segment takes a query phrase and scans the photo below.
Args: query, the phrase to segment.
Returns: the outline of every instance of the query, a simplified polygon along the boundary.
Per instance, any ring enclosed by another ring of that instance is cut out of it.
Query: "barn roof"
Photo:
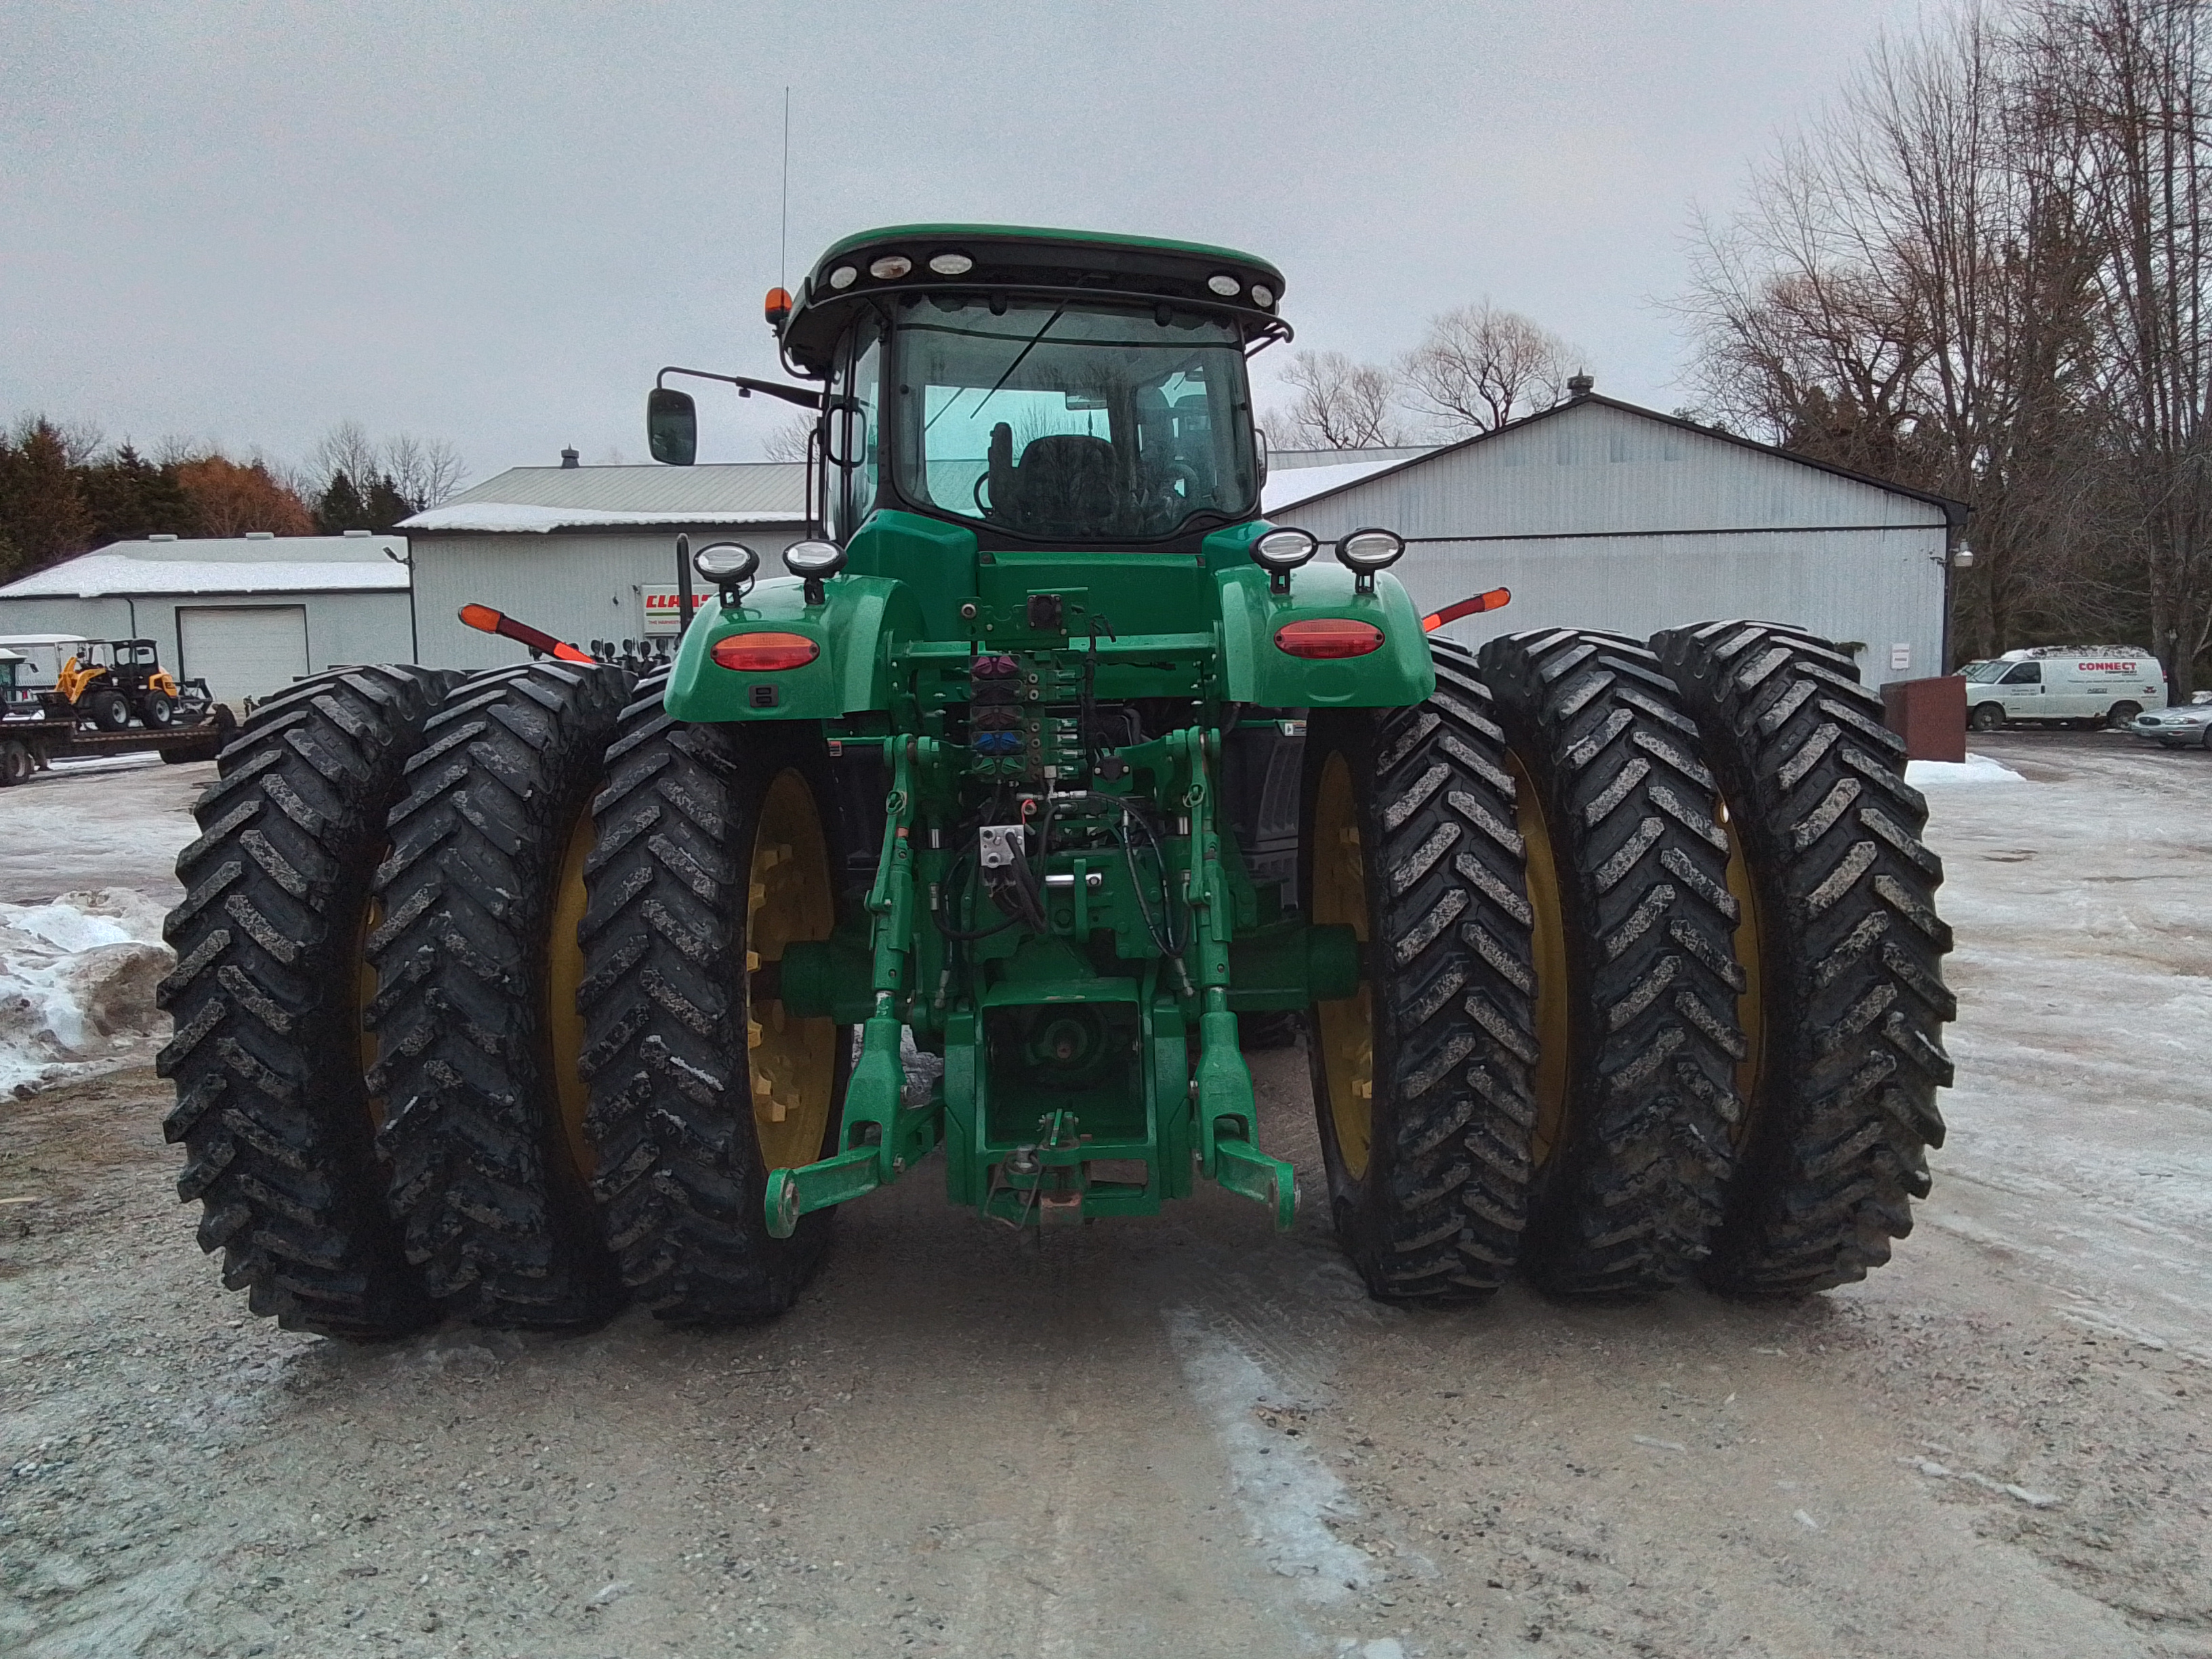
[[[1269,478],[1265,505],[1270,514],[1309,504],[1383,477],[1391,476],[1594,405],[1664,425],[1931,505],[1954,526],[1964,526],[1972,509],[1966,503],[1817,459],[1680,416],[1583,391],[1547,409],[1488,431],[1409,458],[1299,469]]]
[[[758,462],[672,467],[653,465],[585,467],[514,467],[404,521],[401,527],[413,533],[471,532],[538,533],[571,528],[801,522],[805,517],[805,467],[796,462]]]

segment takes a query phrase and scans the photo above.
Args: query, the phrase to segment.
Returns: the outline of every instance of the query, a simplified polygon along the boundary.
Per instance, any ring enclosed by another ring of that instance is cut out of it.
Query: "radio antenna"
[[[790,88],[787,85],[784,89],[783,137],[778,288],[787,289],[787,249],[790,137]]]

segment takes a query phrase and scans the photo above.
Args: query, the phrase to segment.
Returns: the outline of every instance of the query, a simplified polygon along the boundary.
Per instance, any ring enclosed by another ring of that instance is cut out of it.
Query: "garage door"
[[[177,611],[182,677],[205,678],[215,699],[240,707],[245,699],[263,697],[283,688],[307,672],[307,627],[304,606],[242,606],[239,607],[179,607]]]

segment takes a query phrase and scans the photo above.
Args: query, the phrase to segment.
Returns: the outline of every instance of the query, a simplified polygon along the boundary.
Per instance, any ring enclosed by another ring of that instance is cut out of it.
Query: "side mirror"
[[[695,400],[685,392],[659,386],[648,393],[647,420],[649,450],[655,462],[687,467],[695,462],[697,446],[697,424]]]

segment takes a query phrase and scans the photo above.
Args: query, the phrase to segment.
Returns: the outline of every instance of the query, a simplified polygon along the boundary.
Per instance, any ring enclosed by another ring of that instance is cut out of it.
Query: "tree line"
[[[2212,637],[2212,103],[2206,0],[2012,0],[1876,47],[1831,110],[1758,168],[1737,213],[1696,226],[1694,284],[1682,305],[1698,342],[1693,370],[1708,416],[1811,456],[1969,501],[1973,566],[1954,577],[1954,660],[2037,643],[2129,641],[2154,649],[2185,701]]]
[[[1261,421],[1274,444],[1291,448],[1352,449],[1449,441],[1489,431],[1558,402],[1584,354],[1525,315],[1484,301],[1434,316],[1419,343],[1387,363],[1359,362],[1341,351],[1300,350],[1292,356],[1280,376],[1290,401],[1268,411]]]
[[[112,543],[165,533],[182,537],[234,537],[260,530],[278,535],[334,534],[350,529],[389,532],[404,518],[451,497],[466,475],[460,456],[450,444],[404,435],[376,442],[357,422],[341,422],[319,440],[300,468],[287,469],[256,454],[240,461],[214,446],[167,440],[149,457],[127,441],[110,446],[98,430],[30,415],[0,434],[0,581],[9,580]]]

